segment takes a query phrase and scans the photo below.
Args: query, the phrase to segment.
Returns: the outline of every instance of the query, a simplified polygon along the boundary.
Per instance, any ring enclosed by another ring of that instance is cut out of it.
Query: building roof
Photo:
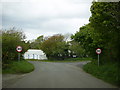
[[[44,52],[42,50],[36,49],[28,49],[26,53],[25,51],[25,54],[37,54],[44,55]]]

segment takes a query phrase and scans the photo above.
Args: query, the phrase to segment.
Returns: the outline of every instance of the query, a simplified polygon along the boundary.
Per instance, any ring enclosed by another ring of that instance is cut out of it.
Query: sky
[[[92,0],[2,0],[2,14],[0,14],[0,15],[2,18],[2,28],[4,29],[8,29],[14,27],[15,27],[22,30],[26,35],[26,40],[30,40],[35,39],[39,36],[42,35],[47,36],[51,36],[55,34],[75,34],[77,30],[78,32],[79,30],[79,28],[84,25],[89,23],[89,18],[91,15],[90,9],[92,2]],[[1,3],[0,5],[1,7]]]

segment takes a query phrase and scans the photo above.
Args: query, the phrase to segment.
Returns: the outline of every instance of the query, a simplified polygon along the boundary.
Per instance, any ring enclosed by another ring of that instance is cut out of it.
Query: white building
[[[41,50],[33,49],[29,49],[28,51],[24,53],[24,59],[37,59],[42,60],[47,59],[46,54]]]

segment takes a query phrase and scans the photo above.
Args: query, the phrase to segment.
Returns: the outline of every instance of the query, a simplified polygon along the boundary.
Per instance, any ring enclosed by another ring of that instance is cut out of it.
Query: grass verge
[[[91,58],[67,58],[69,59],[65,59],[65,61],[91,61],[93,59]]]
[[[60,60],[43,60],[31,59],[27,59],[27,61],[34,61],[47,62],[74,62],[87,61],[91,61],[93,59],[91,58],[66,58],[68,59]]]
[[[120,84],[118,69],[118,63],[107,63],[103,65],[100,65],[98,68],[97,64],[94,63],[94,62],[90,62],[92,63],[89,63],[83,66],[83,68],[86,72],[91,74],[96,77],[105,81],[114,85],[119,86]]]
[[[30,63],[24,60],[17,62],[15,61],[9,64],[8,65],[5,69],[2,70],[2,73],[5,74],[10,74],[23,73],[28,73],[34,70],[34,68],[33,64]]]

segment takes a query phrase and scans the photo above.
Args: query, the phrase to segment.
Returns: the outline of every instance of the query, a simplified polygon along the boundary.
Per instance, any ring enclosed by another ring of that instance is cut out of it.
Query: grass
[[[65,59],[65,61],[91,61],[93,59],[91,58],[67,58],[69,59]]]
[[[97,64],[96,64],[92,62],[90,63],[89,63],[83,66],[83,68],[86,72],[91,74],[96,77],[110,83],[114,85],[119,86],[120,85],[119,78],[118,67],[118,63],[107,63],[103,65],[100,65],[98,68]]]
[[[24,60],[20,61],[19,62],[17,61],[11,62],[13,63],[8,64],[7,68],[3,69],[2,72],[4,74],[14,74],[18,73],[16,74],[21,73],[28,73],[34,70],[34,68],[33,64],[30,63]]]
[[[26,59],[29,61],[34,61],[47,62],[74,62],[87,61],[91,61],[93,59],[91,58],[66,58],[68,59],[60,60],[43,60],[31,59]]]
[[[41,60],[35,59],[26,59],[26,61],[39,61]]]

